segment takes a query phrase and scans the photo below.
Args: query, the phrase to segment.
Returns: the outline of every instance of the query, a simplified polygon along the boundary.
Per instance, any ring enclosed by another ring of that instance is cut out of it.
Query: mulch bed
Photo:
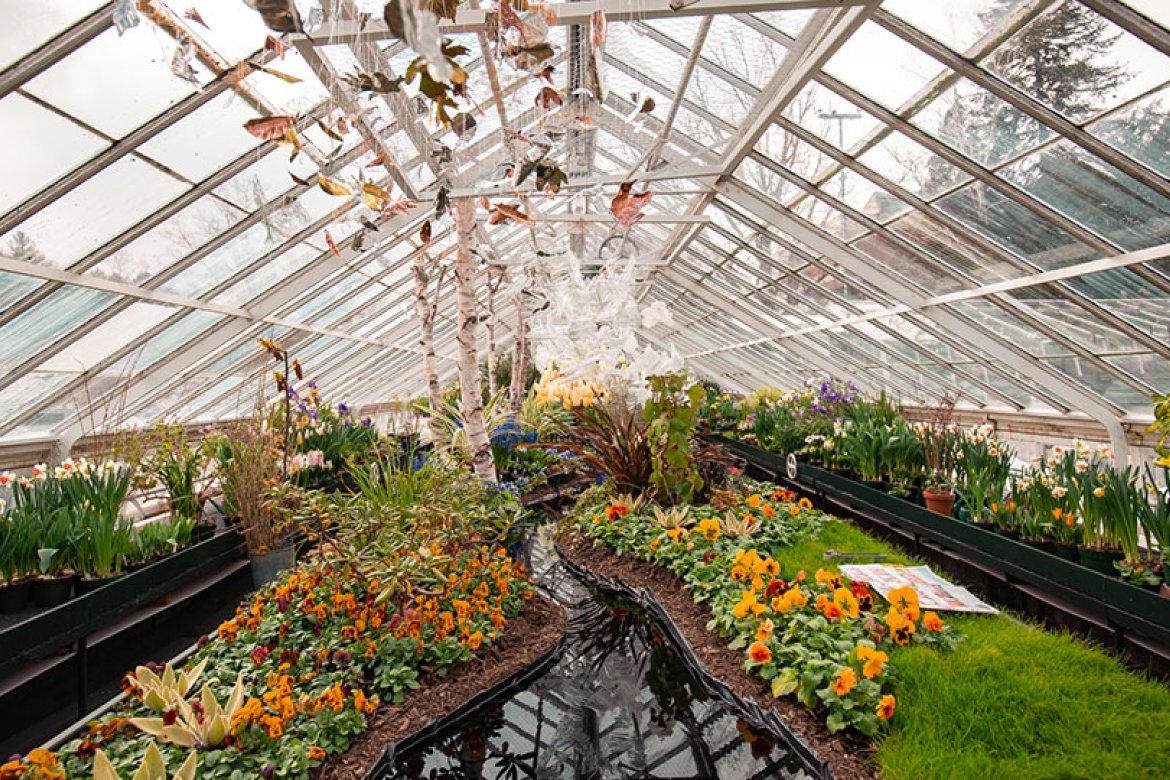
[[[420,675],[420,689],[408,692],[402,704],[382,704],[371,717],[368,729],[359,736],[345,753],[329,757],[311,776],[316,780],[354,780],[361,777],[381,758],[387,745],[399,741],[460,707],[474,696],[537,662],[564,636],[566,625],[565,613],[561,606],[535,593],[520,615],[508,622],[502,635],[468,661],[449,669],[443,678],[427,671]]]
[[[722,680],[742,698],[753,701],[765,708],[772,707],[787,723],[830,767],[833,776],[839,780],[871,780],[881,777],[868,759],[873,747],[866,738],[852,731],[831,735],[815,713],[791,698],[773,699],[768,682],[743,670],[743,653],[728,649],[726,640],[717,633],[705,629],[712,613],[704,606],[696,604],[682,581],[670,572],[630,556],[622,556],[605,547],[594,547],[591,540],[574,534],[560,540],[560,551],[577,565],[596,573],[620,581],[628,586],[650,590],[681,630],[709,674]]]

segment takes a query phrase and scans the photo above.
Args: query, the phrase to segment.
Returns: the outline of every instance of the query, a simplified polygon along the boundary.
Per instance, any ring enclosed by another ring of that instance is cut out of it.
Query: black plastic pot
[[[36,579],[32,581],[31,590],[31,597],[35,606],[39,608],[49,608],[59,606],[65,603],[71,598],[74,585],[77,575],[69,575],[60,577]]]
[[[1115,562],[1124,559],[1124,553],[1119,550],[1107,550],[1088,548],[1079,548],[1079,557],[1081,565],[1093,571],[1110,576],[1118,576],[1118,571],[1114,565]]]
[[[0,585],[0,613],[11,613],[20,611],[29,605],[31,586],[31,580],[26,580]]]
[[[1049,539],[1040,539],[1026,538],[1022,540],[1030,546],[1037,549],[1053,554],[1055,554],[1055,544],[1053,540]]]
[[[106,577],[100,578],[81,577],[75,582],[76,590],[76,595],[80,596],[93,591],[109,583],[121,578],[126,575],[120,573]]]
[[[1053,554],[1065,560],[1073,562],[1079,563],[1079,549],[1075,544],[1059,542],[1053,542]]]

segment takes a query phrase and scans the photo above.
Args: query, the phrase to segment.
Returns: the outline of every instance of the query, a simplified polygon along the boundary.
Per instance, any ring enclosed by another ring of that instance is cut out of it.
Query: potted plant
[[[175,424],[159,423],[154,427],[155,449],[143,460],[144,471],[166,490],[172,521],[180,521],[180,528],[190,527],[193,534],[198,527],[198,523],[206,497],[205,477],[210,457],[206,448],[191,445],[181,427]]]
[[[965,431],[956,439],[955,466],[961,493],[974,521],[978,521],[984,518],[991,503],[998,503],[1002,501],[1011,470],[1013,455],[1009,447],[993,437],[991,426],[983,425]]]
[[[279,571],[292,568],[295,562],[295,550],[286,528],[271,502],[271,491],[281,480],[282,474],[279,456],[279,440],[260,415],[238,422],[223,432],[218,441],[219,461],[218,470],[224,495],[225,511],[238,519],[252,565],[253,581],[257,588],[275,579]]]
[[[121,518],[121,508],[130,489],[134,470],[126,465],[107,461],[100,466],[93,466],[83,459],[75,465],[72,475],[62,481],[62,487],[69,501],[77,526],[75,561],[80,578],[77,584],[78,594],[85,593],[121,576],[124,562],[131,549],[133,530],[132,522]]]
[[[1099,485],[1090,493],[1084,496],[1086,511],[1086,539],[1080,553],[1082,565],[1104,574],[1118,574],[1116,563],[1126,561],[1132,566],[1139,563],[1138,536],[1138,513],[1137,502],[1147,500],[1145,495],[1140,495],[1136,489],[1136,477],[1134,469],[1106,468],[1099,473]]]
[[[36,564],[36,541],[27,522],[19,515],[10,511],[5,500],[0,498],[0,613],[9,613],[18,611],[28,606],[31,589],[31,574]]]

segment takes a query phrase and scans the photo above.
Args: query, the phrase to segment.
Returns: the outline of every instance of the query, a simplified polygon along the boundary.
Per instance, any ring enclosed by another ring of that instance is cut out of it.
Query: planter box
[[[227,532],[188,547],[57,607],[42,611],[0,632],[0,677],[6,676],[26,665],[115,621],[124,615],[220,567],[229,561],[242,557],[244,553],[243,537],[235,532]]]
[[[1170,603],[1157,593],[1091,570],[1053,554],[978,526],[932,512],[922,507],[821,468],[800,462],[795,482],[807,490],[827,495],[849,507],[963,555],[979,564],[1002,572],[1011,579],[1032,585],[1068,601],[1104,615],[1109,623],[1170,645]],[[719,442],[753,465],[778,474],[785,474],[785,458],[740,442],[719,438]]]

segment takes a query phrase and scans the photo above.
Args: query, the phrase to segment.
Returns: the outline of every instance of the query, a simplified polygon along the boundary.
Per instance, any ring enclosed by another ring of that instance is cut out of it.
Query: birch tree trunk
[[[526,380],[529,369],[528,323],[525,311],[526,301],[526,291],[521,291],[517,300],[517,321],[512,361],[512,369],[509,402],[509,413],[515,416],[519,416],[526,394]]]
[[[476,262],[470,250],[475,224],[475,203],[468,198],[458,198],[453,205],[458,239],[455,268],[456,297],[458,314],[457,323],[458,367],[459,371],[463,420],[472,454],[472,464],[475,474],[483,481],[496,482],[497,478],[489,439],[485,426],[477,353],[478,319],[474,281],[476,273]]]
[[[427,381],[428,400],[431,410],[438,411],[441,404],[441,389],[438,376],[437,361],[434,345],[434,321],[441,284],[441,274],[434,293],[434,306],[429,299],[428,290],[430,272],[427,266],[429,259],[421,251],[414,260],[413,271],[416,315],[420,322],[420,333],[419,342],[424,358],[424,374]],[[436,415],[432,413],[428,423],[432,441],[438,441],[442,435],[442,424]]]
[[[487,306],[488,310],[487,329],[487,367],[489,387],[489,398],[495,398],[498,390],[498,385],[496,376],[499,360],[496,338],[496,317],[495,296],[503,280],[503,269],[493,272],[489,267],[487,289]]]

